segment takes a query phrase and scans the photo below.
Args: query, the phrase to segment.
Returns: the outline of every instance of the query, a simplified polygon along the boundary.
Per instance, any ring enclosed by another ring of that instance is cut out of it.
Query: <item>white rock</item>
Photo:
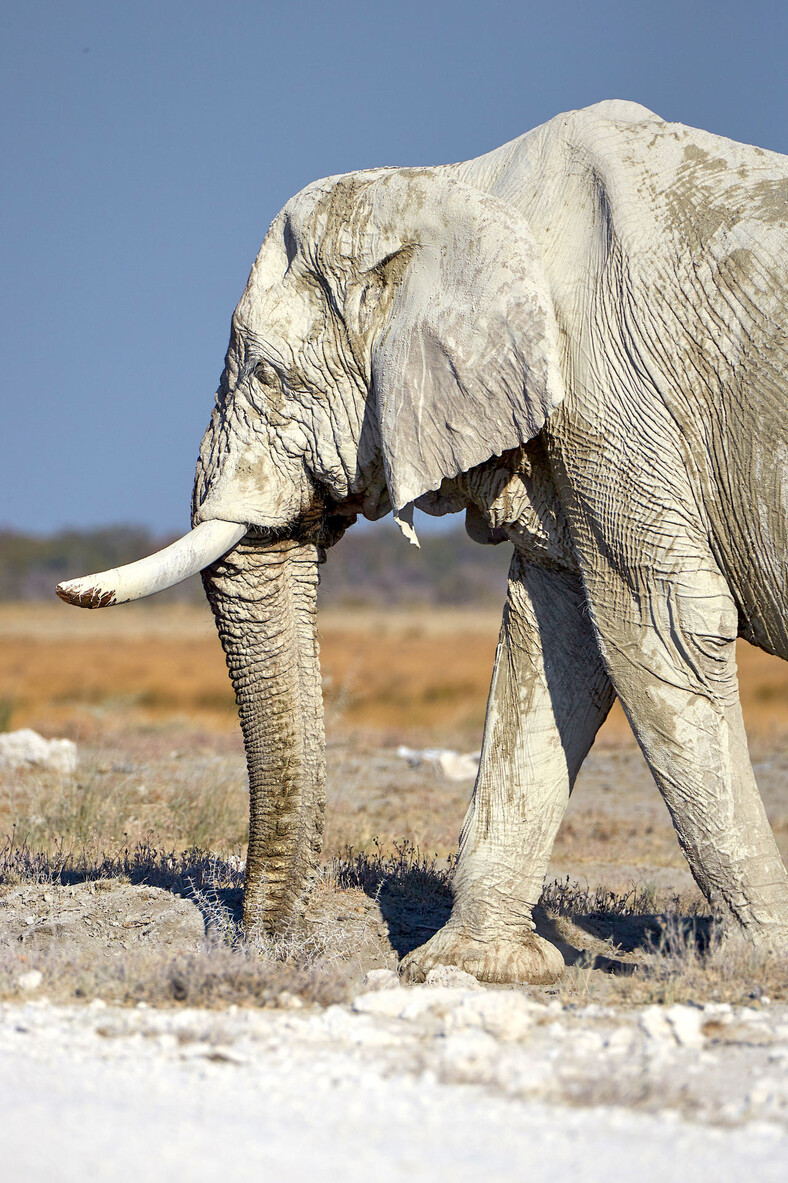
[[[19,976],[17,982],[20,989],[27,992],[31,992],[37,990],[43,982],[43,975],[41,971],[35,970],[31,970]]]
[[[411,749],[403,745],[397,749],[397,755],[401,758],[406,759],[413,768],[423,764],[431,765],[443,773],[448,779],[457,780],[473,779],[477,775],[480,757],[480,752],[468,753],[462,753],[449,749],[425,749],[421,750]]]
[[[486,988],[472,975],[455,966],[449,965],[436,965],[426,974],[425,985],[430,986],[445,986],[480,992]]]
[[[0,769],[13,769],[25,767],[47,769],[68,775],[75,773],[77,766],[77,745],[68,739],[59,739],[47,740],[31,729],[22,729],[17,731],[0,734]]]
[[[414,1019],[436,1008],[448,1005],[447,995],[458,996],[463,992],[437,988],[406,988],[398,986],[384,991],[370,992],[360,995],[353,1000],[352,1009],[358,1013],[398,1019]]]
[[[367,971],[363,980],[363,985],[367,992],[371,992],[381,990],[394,989],[399,987],[399,978],[395,970],[384,968]]]
[[[670,1025],[677,1043],[681,1046],[690,1047],[702,1047],[704,1043],[704,1036],[702,1030],[702,1025],[704,1021],[704,1013],[698,1008],[677,1004],[665,1008],[665,1017]]]
[[[673,1030],[665,1015],[663,1008],[655,1005],[645,1007],[640,1016],[639,1023],[640,1027],[651,1039],[673,1043],[675,1039]]]
[[[447,750],[440,753],[436,761],[442,773],[449,779],[457,781],[476,778],[478,770],[480,753],[469,753],[465,754]]]
[[[702,1009],[679,1004],[675,1004],[667,1007],[651,1006],[645,1008],[640,1017],[640,1027],[650,1038],[689,1047],[698,1048],[703,1046],[705,1041],[702,1026],[707,1016]]]
[[[450,987],[432,986],[417,986],[408,988],[400,987],[360,995],[352,1002],[352,1008],[355,1012],[390,1018],[409,1020],[416,1020],[426,1016],[441,1018],[460,1003],[464,998],[473,996],[471,992]]]
[[[520,1040],[528,1033],[534,1022],[535,1013],[540,1009],[522,995],[514,991],[483,992],[465,994],[455,1004],[446,1010],[440,1026],[441,1034],[447,1034],[462,1030],[477,1029],[499,1040]]]
[[[447,986],[424,986],[408,988],[399,987],[361,995],[354,1000],[352,1007],[358,1013],[408,1021],[430,1020],[437,1025],[437,1033],[445,1035],[474,1029],[482,1031],[500,1040],[517,1040],[523,1038],[533,1024],[535,1015],[544,1013],[545,1009],[532,1002],[516,991],[463,990]]]

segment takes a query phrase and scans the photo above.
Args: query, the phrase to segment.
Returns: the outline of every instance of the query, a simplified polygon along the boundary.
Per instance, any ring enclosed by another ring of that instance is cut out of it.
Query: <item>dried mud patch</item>
[[[153,886],[136,886],[111,879],[101,880],[66,886],[58,884],[20,886],[8,889],[0,896],[0,945],[23,953],[44,952],[56,945],[103,956],[137,947],[175,952],[196,951],[206,936],[203,915],[193,902]]]

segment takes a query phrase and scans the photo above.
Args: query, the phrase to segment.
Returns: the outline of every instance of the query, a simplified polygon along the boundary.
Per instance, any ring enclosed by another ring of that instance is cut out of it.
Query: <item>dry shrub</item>
[[[230,946],[210,940],[197,952],[172,955],[149,949],[126,950],[110,956],[62,946],[21,954],[9,947],[0,948],[0,999],[20,998],[26,994],[20,985],[19,977],[35,969],[43,975],[37,992],[60,1004],[98,999],[121,1005],[135,1005],[142,1002],[155,1006],[183,1005],[205,1007],[235,1005],[292,1007],[294,998],[308,1004],[326,1005],[348,999],[350,979],[338,964],[305,963],[268,956],[253,946]]]
[[[756,946],[739,931],[730,927],[720,918],[711,918],[705,929],[682,916],[669,913],[664,917],[662,931],[649,954],[644,970],[652,980],[649,1001],[667,1004],[711,999],[739,1004],[762,999],[784,1001],[788,999],[788,969],[782,956],[763,946]]]
[[[623,892],[616,892],[603,885],[598,885],[593,888],[579,883],[567,876],[562,880],[557,880],[545,885],[539,904],[545,909],[559,916],[593,918],[628,917],[649,915],[657,911],[660,905],[664,907],[667,899],[670,914],[704,914],[699,897],[662,893],[652,884],[638,884]]]
[[[96,850],[84,845],[78,848],[63,838],[47,849],[36,849],[15,830],[0,843],[0,887],[24,884],[70,883],[116,879],[129,883],[157,887],[185,897],[201,892],[212,892],[215,899],[228,898],[234,893],[240,898],[243,887],[243,862],[235,856],[223,857],[195,847],[179,852],[155,845],[152,835],[132,846],[124,845],[115,850]]]
[[[137,949],[118,950],[103,955],[62,944],[43,949],[0,947],[0,997],[17,997],[24,993],[19,983],[20,975],[36,969],[44,976],[39,990],[60,1003],[97,997],[124,1005],[143,1001],[152,1005],[292,1005],[292,998],[323,1005],[346,998],[353,973],[344,971],[354,952],[343,931],[327,924],[292,930],[275,937],[254,933],[246,937],[240,927],[244,863],[232,856],[227,860],[200,849],[178,852],[157,848],[149,841],[108,853],[72,852],[61,842],[54,851],[36,851],[13,835],[0,845],[0,887],[29,883],[50,884],[119,879],[128,883],[157,887],[192,900],[203,914],[208,939],[199,951],[174,954],[169,950]]]
[[[371,851],[355,851],[349,846],[341,856],[334,856],[327,867],[326,878],[340,890],[357,888],[376,898],[385,886],[393,887],[417,900],[434,900],[437,895],[450,903],[453,897],[451,883],[454,859],[450,858],[441,861],[426,855],[415,845],[407,841],[393,842],[391,850],[387,850],[376,837],[373,841]]]

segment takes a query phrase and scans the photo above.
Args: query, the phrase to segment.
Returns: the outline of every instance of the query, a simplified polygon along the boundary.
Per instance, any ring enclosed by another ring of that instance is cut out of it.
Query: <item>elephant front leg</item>
[[[488,705],[479,774],[463,828],[454,882],[455,902],[450,920],[429,942],[403,959],[400,972],[406,980],[419,981],[437,964],[456,965],[484,981],[550,983],[560,978],[565,964],[558,950],[535,932],[532,911],[541,894],[553,844],[577,772],[615,698],[590,624],[581,580],[572,573],[531,567],[515,552]]]

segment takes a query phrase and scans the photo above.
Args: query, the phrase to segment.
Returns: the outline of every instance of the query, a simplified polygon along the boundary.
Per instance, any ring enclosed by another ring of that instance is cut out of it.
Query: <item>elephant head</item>
[[[537,245],[525,219],[508,205],[441,169],[377,170],[318,181],[293,198],[272,223],[233,317],[230,344],[212,418],[202,443],[193,494],[193,533],[162,554],[125,569],[61,585],[61,597],[91,607],[144,595],[201,568],[239,703],[249,772],[251,813],[244,921],[275,930],[297,914],[319,855],[323,804],[323,728],[315,608],[319,560],[359,512],[374,520],[392,509],[402,529],[413,541],[412,506],[447,480],[533,438],[563,395],[558,359],[558,333]]]

